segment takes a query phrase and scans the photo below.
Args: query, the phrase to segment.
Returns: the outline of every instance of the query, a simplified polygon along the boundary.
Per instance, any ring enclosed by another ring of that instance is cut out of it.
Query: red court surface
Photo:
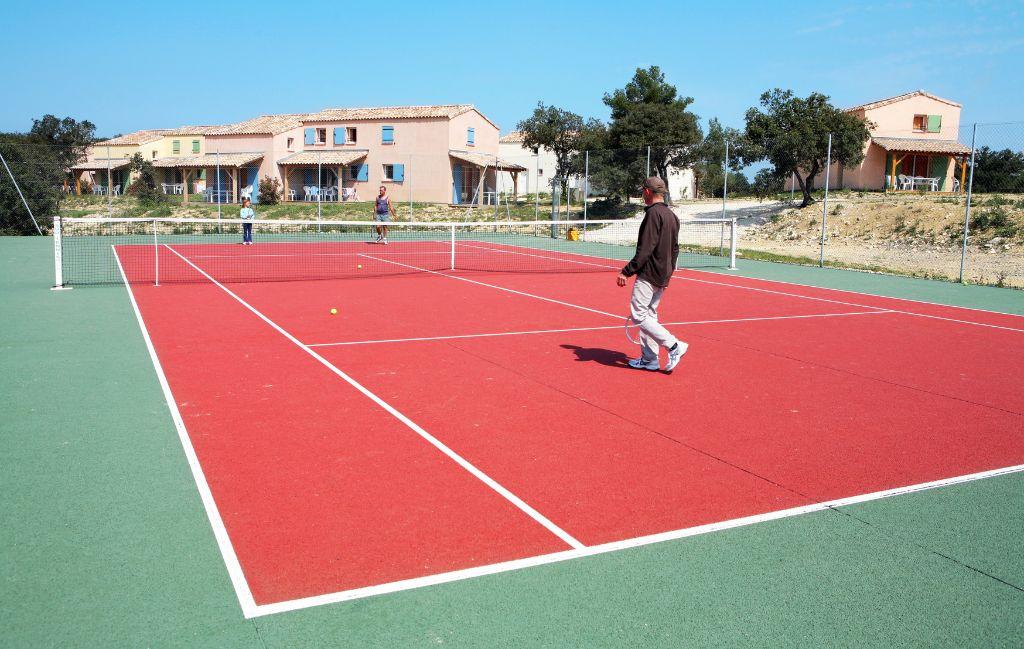
[[[1024,465],[1024,398],[1018,384],[1024,361],[1024,318],[696,271],[680,271],[665,296],[660,319],[691,348],[672,375],[631,370],[624,361],[637,352],[621,329],[629,292],[613,282],[619,262],[574,256],[605,273],[434,271],[340,279],[233,284],[231,260],[249,249],[164,247],[161,271],[184,281],[158,286],[135,280],[129,285],[159,370],[166,376],[169,405],[180,414],[186,451],[194,448],[193,472],[209,486],[208,510],[246,615],[257,615],[603,551],[740,519],[754,521],[818,504]],[[415,267],[415,256],[392,258]]]

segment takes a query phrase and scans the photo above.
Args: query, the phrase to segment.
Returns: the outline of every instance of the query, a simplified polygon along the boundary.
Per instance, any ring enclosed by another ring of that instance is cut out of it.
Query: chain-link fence
[[[398,221],[454,220],[631,219],[638,224],[643,212],[637,189],[647,174],[665,177],[670,201],[681,219],[737,218],[741,258],[838,267],[1024,288],[1024,122],[963,126],[955,136],[888,133],[873,138],[863,163],[844,168],[834,164],[814,177],[807,200],[796,175],[781,176],[765,165],[740,166],[732,149],[704,150],[704,159],[683,147],[582,151],[563,157],[502,144],[498,151],[444,150],[429,154],[331,148],[282,152],[231,151],[211,138],[202,143],[201,154],[157,157],[140,147],[92,147],[85,156],[71,149],[0,136],[0,150],[7,168],[0,169],[0,229],[8,233],[36,233],[32,217],[45,233],[55,215],[74,216],[235,218],[242,198],[252,198],[259,218],[345,220],[372,219],[382,186]],[[690,164],[667,164],[673,156],[684,154]]]

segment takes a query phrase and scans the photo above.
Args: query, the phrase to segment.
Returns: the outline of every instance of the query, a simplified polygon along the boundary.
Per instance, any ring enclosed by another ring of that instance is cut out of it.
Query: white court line
[[[582,558],[711,533],[838,508],[993,477],[1012,474],[1024,471],[1024,464],[848,497],[772,512],[586,547],[579,549],[559,552],[389,583],[258,606],[256,615],[262,616],[397,592]]]
[[[250,618],[259,614],[252,594],[200,464],[181,415],[145,324],[140,310],[117,253],[116,247],[112,245],[113,254],[125,286],[164,396],[208,518],[244,616]]]
[[[322,347],[409,342],[431,341],[473,338],[558,333],[579,332],[618,329],[623,325],[601,326],[555,329],[470,334],[388,339],[349,341],[307,344],[310,347]],[[663,327],[673,326],[779,320],[835,317],[861,315],[873,315],[893,312],[886,310],[799,315],[773,316],[695,321],[685,321],[661,323]]]
[[[681,280],[728,287],[799,298],[808,300],[825,302],[866,309],[881,308],[867,305],[819,297],[803,295],[772,289],[753,287],[688,277],[682,272],[701,272],[715,275],[719,274],[697,269],[687,269],[683,271],[678,270],[672,276]],[[1023,329],[940,316],[896,309],[889,309],[890,312],[905,315],[1010,331],[1024,333]],[[834,291],[879,298],[915,302],[950,308],[971,310],[986,313],[995,313],[1001,315],[1016,315],[977,309],[917,301],[908,299],[860,293],[841,289],[824,289]],[[480,248],[495,251],[576,263],[571,260],[565,260],[561,258],[514,251],[505,251],[494,248]],[[747,277],[746,279],[761,282],[772,282],[777,281]],[[601,259],[605,258],[572,252],[567,254],[587,256]],[[823,288],[802,284],[791,284],[809,288]],[[606,265],[610,269],[617,269],[622,267]]]
[[[417,271],[424,272],[441,276],[456,280],[463,281],[511,293],[533,298],[615,318],[619,320],[626,320],[625,316],[622,316],[599,310],[538,295],[524,292],[455,275],[423,268],[391,260],[364,254],[367,258],[409,268]]]
[[[547,529],[571,547],[578,549],[584,548],[582,543],[560,528],[528,504],[396,409],[292,335],[250,304],[215,279],[198,266],[165,243],[165,247],[192,267],[255,315],[340,378],[370,399],[485,484]]]

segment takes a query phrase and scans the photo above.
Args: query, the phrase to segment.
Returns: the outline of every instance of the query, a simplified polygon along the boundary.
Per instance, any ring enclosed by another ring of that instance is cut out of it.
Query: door
[[[259,201],[258,168],[246,168],[246,177],[245,184],[252,187],[251,200],[253,204],[257,204]]]

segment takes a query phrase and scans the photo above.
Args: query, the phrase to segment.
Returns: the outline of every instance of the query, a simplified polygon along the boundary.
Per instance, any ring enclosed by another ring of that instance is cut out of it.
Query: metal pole
[[[535,199],[535,221],[539,221],[539,207],[540,199],[539,197],[541,185],[539,175],[539,151],[535,158]]]
[[[3,164],[15,187],[17,192],[30,216],[31,219],[36,229],[38,234],[43,235],[42,231],[21,191],[19,186],[12,173],[6,161],[0,152],[0,160]]]
[[[107,178],[108,182],[107,186],[108,204],[108,215],[111,219],[113,217],[112,210],[112,188],[113,190],[112,181],[111,170],[110,147],[106,146],[107,156]]]
[[[824,192],[822,225],[820,251],[819,263],[819,267],[823,267],[824,257],[824,249],[826,236],[827,208],[828,195],[830,180],[831,150],[832,135],[830,132],[828,139],[825,185]]]
[[[414,220],[413,213],[413,197],[411,177],[411,170],[413,158],[410,153],[409,162],[409,168],[406,172],[406,178],[405,178],[408,183],[409,203],[409,217],[410,221]]]
[[[317,166],[318,170],[317,179],[317,189],[316,193],[317,199],[317,231],[321,232],[321,208],[322,180],[322,170],[321,151],[317,150]]]
[[[222,227],[221,223],[222,213],[222,195],[221,174],[219,158],[219,147],[215,154],[216,164],[216,193],[218,212],[218,232],[222,234]]]
[[[155,261],[154,271],[155,281],[155,286],[159,286],[159,249],[157,233],[157,222],[155,218],[152,223],[153,231],[153,237]]]
[[[796,180],[794,171],[791,175],[791,195],[790,200],[792,203],[795,199],[794,195],[795,191]]]
[[[726,203],[727,189],[728,171],[729,149],[729,142],[725,141],[725,155],[723,165],[723,192],[722,215],[722,219],[726,218]]]
[[[589,150],[585,152],[585,173],[584,178],[583,201],[584,234],[587,232],[587,200],[589,192]]]
[[[738,237],[737,226],[737,218],[731,218],[731,233],[730,264],[729,268],[734,270],[737,266],[736,265],[737,241]]]
[[[648,145],[646,148],[647,155],[646,156],[646,163],[645,178],[650,176],[650,151],[651,147]]]
[[[962,284],[964,281],[966,253],[968,240],[971,203],[972,197],[973,179],[975,163],[975,150],[977,127],[977,123],[974,123],[972,131],[972,137],[969,180],[968,182],[965,215],[961,262],[959,280]]]
[[[498,198],[499,194],[498,190],[499,186],[499,163],[498,156],[495,154],[495,161],[494,172],[495,176],[494,195],[494,219],[496,224],[499,219],[499,200]]]
[[[455,262],[456,264],[455,255],[455,224],[453,223],[450,227],[450,240],[451,244],[450,251],[450,269],[455,271]]]

